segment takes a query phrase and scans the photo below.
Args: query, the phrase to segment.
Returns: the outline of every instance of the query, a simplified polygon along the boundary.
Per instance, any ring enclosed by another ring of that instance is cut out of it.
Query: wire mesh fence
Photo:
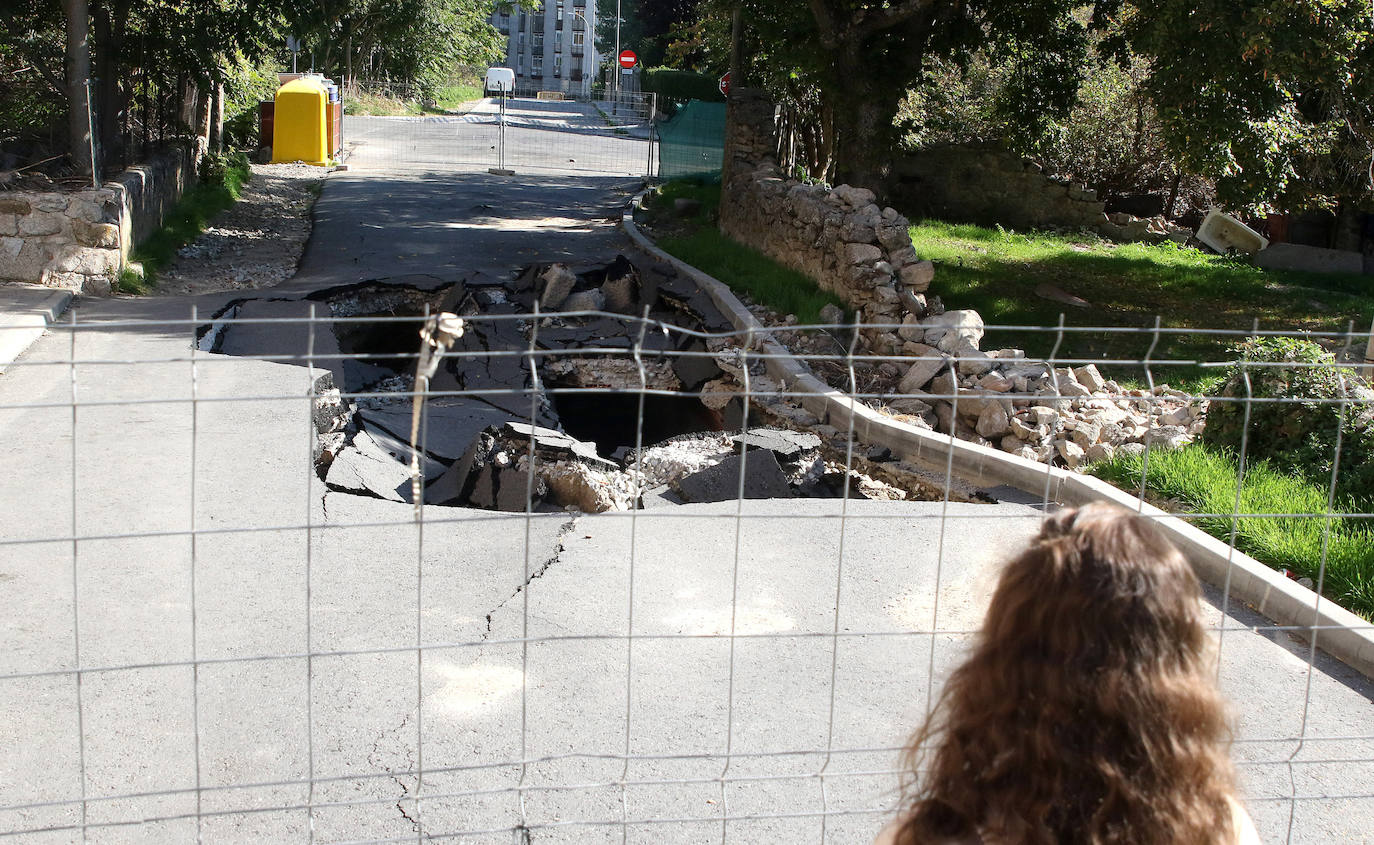
[[[535,91],[517,91],[515,96],[486,98],[466,107],[463,113],[417,117],[382,117],[350,115],[345,118],[344,140],[351,166],[406,170],[437,170],[476,166],[506,170],[578,174],[591,173],[643,178],[656,170],[652,128],[648,118],[649,100],[642,94],[621,94],[621,102],[577,98],[559,93],[542,99]]]
[[[1218,532],[1236,563],[1252,523],[1315,530],[1310,616],[1275,622],[1249,609],[1239,577],[1209,585],[1206,610],[1220,645],[1218,675],[1236,713],[1235,757],[1248,804],[1266,841],[1361,841],[1374,814],[1374,688],[1366,677],[1321,652],[1336,633],[1374,639],[1363,618],[1331,628],[1322,615],[1338,567],[1369,584],[1368,504],[1337,492],[1355,466],[1360,414],[1341,416],[1318,508],[1257,509],[1246,495],[1257,421],[1268,407],[1368,409],[1357,375],[1325,359],[1285,367],[1331,375],[1347,388],[1341,395],[1273,397],[1252,389],[1277,363],[1254,362],[1239,394],[1203,377],[1183,400],[1162,385],[1180,371],[1217,373],[1232,362],[1154,355],[1169,330],[1092,329],[1132,336],[1141,352],[1109,359],[1057,355],[1076,331],[1069,327],[987,327],[1044,334],[1054,353],[1015,360],[1028,373],[1001,390],[963,388],[958,362],[939,358],[952,382],[894,389],[914,359],[866,354],[853,325],[722,325],[695,302],[698,320],[594,311],[530,314],[518,285],[487,289],[373,290],[237,302],[176,315],[159,306],[86,303],[0,379],[0,427],[10,444],[0,498],[9,517],[0,527],[1,709],[0,836],[16,841],[619,841],[870,841],[898,801],[899,751],[978,629],[999,562],[1019,550],[1058,501],[1047,481],[1073,452],[1055,447],[1040,461],[1046,482],[1004,488],[964,474],[952,448],[971,401],[1006,403],[1027,423],[1047,407],[1066,420],[1109,408],[1158,420],[1139,408],[1167,404],[1183,435],[1138,435],[1141,480],[1122,486],[1160,502],[1147,466],[1202,429],[1187,408],[1235,407],[1242,417],[1236,486],[1224,510],[1164,501],[1180,517]],[[927,443],[919,453],[873,447],[876,416]],[[829,384],[827,396],[776,373],[794,359]],[[1337,349],[1357,349],[1363,337],[1351,331],[1317,337]],[[680,297],[663,288],[657,301],[680,315]],[[1090,364],[1118,380],[1071,373]]]

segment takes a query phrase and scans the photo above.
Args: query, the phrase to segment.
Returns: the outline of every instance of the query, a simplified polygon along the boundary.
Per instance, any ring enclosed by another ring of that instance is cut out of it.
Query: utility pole
[[[620,81],[621,69],[619,65],[619,56],[621,52],[620,37],[621,9],[621,0],[617,0],[616,9],[615,46],[613,65],[613,114],[617,114],[620,95]]]

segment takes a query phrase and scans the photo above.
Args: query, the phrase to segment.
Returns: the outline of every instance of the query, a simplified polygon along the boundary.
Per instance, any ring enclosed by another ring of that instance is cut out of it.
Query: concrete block
[[[682,478],[673,485],[677,493],[687,502],[718,502],[735,500],[740,497],[739,481],[742,468],[744,473],[743,499],[792,498],[792,492],[773,452],[761,450],[750,450],[744,455],[733,455],[720,463]]]

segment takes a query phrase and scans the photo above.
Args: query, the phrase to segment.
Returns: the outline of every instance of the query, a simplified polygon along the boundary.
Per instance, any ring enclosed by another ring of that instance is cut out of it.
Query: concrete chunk
[[[792,498],[792,492],[774,454],[767,450],[750,450],[743,456],[736,454],[715,465],[682,478],[673,484],[674,489],[686,502],[719,502],[736,500],[739,496],[740,467],[744,467],[743,499]]]

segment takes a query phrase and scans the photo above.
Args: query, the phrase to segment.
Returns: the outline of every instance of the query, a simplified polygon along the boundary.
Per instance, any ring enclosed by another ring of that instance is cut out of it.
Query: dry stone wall
[[[918,424],[1034,460],[1073,467],[1123,451],[1178,447],[1192,441],[1204,427],[1206,404],[1164,386],[1151,391],[1128,389],[1105,377],[1091,364],[1074,369],[1028,360],[1020,349],[981,350],[985,324],[976,310],[947,310],[929,291],[934,273],[931,262],[920,260],[910,242],[908,220],[891,208],[879,208],[870,190],[843,185],[831,189],[784,178],[774,162],[774,108],[759,91],[735,90],[730,99],[720,218],[722,232],[801,272],[860,311],[866,323],[899,324],[890,329],[865,328],[863,336],[871,352],[895,357],[881,366],[891,369],[892,397],[881,404],[887,412]],[[1023,191],[1037,196],[1024,200],[1014,225],[1120,226],[1103,215],[1102,204],[1083,187],[1058,185],[1005,153],[993,151],[973,164],[940,177],[946,185],[968,185],[968,194],[991,204],[995,195]]]
[[[134,245],[159,227],[164,216],[195,178],[190,148],[173,148],[148,163],[130,168],[103,186],[74,192],[11,191],[0,194],[0,280],[25,282],[70,289],[82,294],[109,294]]]
[[[841,185],[831,189],[784,178],[773,159],[774,107],[761,92],[746,89],[732,92],[726,139],[720,222],[721,232],[814,279],[821,288],[834,293],[861,314],[864,323],[876,326],[887,324],[889,328],[864,328],[864,337],[870,349],[881,354],[899,353],[903,342],[893,327],[909,317],[922,318],[932,312],[925,296],[933,277],[932,263],[918,259],[910,241],[908,220],[894,209],[877,206],[872,190]]]
[[[1052,228],[1085,229],[1117,242],[1157,242],[1170,238],[1184,242],[1192,232],[1172,226],[1161,217],[1141,218],[1122,213],[1105,214],[1105,205],[1086,185],[1044,175],[1040,165],[993,144],[936,146],[908,154],[893,161],[895,199],[918,216],[1009,227],[1013,229]]]

